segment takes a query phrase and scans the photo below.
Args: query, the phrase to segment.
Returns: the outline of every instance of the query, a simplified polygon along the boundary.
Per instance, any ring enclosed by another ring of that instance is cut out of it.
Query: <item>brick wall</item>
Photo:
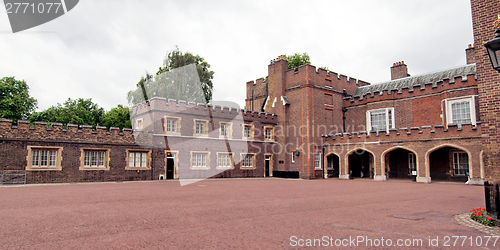
[[[478,82],[479,102],[479,106],[482,124],[481,129],[483,137],[484,153],[484,160],[486,176],[487,181],[500,183],[500,117],[498,114],[498,108],[500,105],[500,88],[498,88],[500,81],[500,73],[492,68],[486,49],[482,44],[485,42],[494,38],[496,29],[492,23],[497,20],[497,14],[500,14],[500,2],[497,0],[471,0],[471,4],[474,35],[474,43],[477,47],[475,50],[475,56]]]

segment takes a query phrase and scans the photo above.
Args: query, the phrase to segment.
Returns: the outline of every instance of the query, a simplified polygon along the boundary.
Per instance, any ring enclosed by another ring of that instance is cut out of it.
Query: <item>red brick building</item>
[[[473,24],[475,48],[470,52],[474,57],[477,69],[479,108],[482,124],[481,128],[482,138],[482,142],[484,149],[483,153],[486,179],[487,181],[500,183],[500,117],[498,113],[500,105],[500,73],[492,68],[486,49],[483,45],[483,43],[494,38],[496,28],[493,24],[497,19],[497,15],[500,14],[500,2],[495,0],[471,0],[472,18]]]
[[[363,81],[307,65],[300,66],[297,71],[288,68],[288,62],[279,58],[269,64],[267,78],[247,83],[246,107],[256,111],[262,111],[277,114],[276,139],[282,150],[276,154],[278,161],[274,172],[286,176],[292,174],[308,179],[334,177],[345,179],[357,177],[385,180],[389,178],[415,178],[419,182],[430,182],[434,180],[462,181],[472,184],[482,184],[484,180],[484,169],[481,163],[481,133],[477,128],[480,122],[475,63],[418,76],[409,76],[407,66],[401,61],[391,67],[392,81],[372,85]]]
[[[268,77],[246,83],[246,110],[154,98],[133,108],[132,115],[134,130],[112,128],[109,133],[101,127],[69,125],[64,130],[62,124],[35,123],[30,129],[28,121],[19,121],[14,127],[10,120],[0,119],[0,170],[26,170],[28,183],[49,182],[142,180],[161,179],[194,179],[214,177],[298,177],[306,179],[327,178],[371,178],[375,180],[406,178],[426,183],[438,180],[466,182],[470,184],[481,184],[485,181],[500,182],[500,117],[498,113],[500,102],[499,73],[492,68],[483,42],[493,38],[495,29],[492,24],[500,13],[500,2],[496,0],[471,0],[475,45],[466,49],[467,65],[410,77],[405,62],[395,62],[391,68],[391,80],[383,83],[372,84],[347,76],[306,65],[289,70],[287,61],[280,58],[273,60],[268,67]]]

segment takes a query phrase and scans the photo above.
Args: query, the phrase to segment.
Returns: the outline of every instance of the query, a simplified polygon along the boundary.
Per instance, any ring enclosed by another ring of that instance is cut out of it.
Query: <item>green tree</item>
[[[283,59],[287,60],[288,62],[288,68],[291,69],[295,69],[295,71],[297,71],[299,66],[301,66],[307,64],[311,64],[309,55],[305,52],[302,54],[296,52],[292,55],[283,55]]]
[[[147,98],[158,97],[163,97],[169,99],[173,99],[207,103],[212,99],[213,80],[214,71],[209,70],[210,64],[205,61],[204,58],[198,55],[194,55],[188,52],[184,53],[177,47],[166,55],[163,66],[159,68],[155,76],[146,73],[137,84],[137,89],[128,93],[127,98],[129,103],[133,105],[143,101]],[[181,70],[172,71],[181,67],[191,65],[195,65],[199,79],[192,79],[192,76]],[[201,85],[201,89],[202,93],[199,93],[200,86],[197,86],[198,80]]]
[[[130,109],[127,107],[121,105],[117,105],[117,107],[113,108],[110,110],[104,113],[101,118],[101,126],[105,126],[109,129],[111,127],[128,128],[132,128],[130,116]]]
[[[3,118],[14,120],[14,121],[27,119],[30,115],[37,107],[37,100],[29,95],[29,87],[24,80],[17,80],[13,77],[5,77],[0,80],[0,117]]]
[[[62,104],[59,103],[55,106],[53,106],[43,111],[34,113],[30,118],[31,121],[44,121],[49,123],[56,122],[64,124],[68,124],[69,123],[73,124],[90,125],[94,127],[101,124],[101,118],[104,113],[104,109],[97,104],[92,102],[91,98],[86,99],[82,98],[77,99],[73,100],[69,98]]]

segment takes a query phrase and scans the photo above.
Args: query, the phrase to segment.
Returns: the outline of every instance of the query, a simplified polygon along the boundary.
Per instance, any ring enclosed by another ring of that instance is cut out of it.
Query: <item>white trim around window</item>
[[[164,118],[164,128],[165,134],[170,135],[181,135],[181,119],[180,117],[166,116]]]
[[[80,170],[108,170],[111,168],[109,167],[110,155],[109,157],[110,149],[108,148],[81,148],[80,165]]]
[[[322,154],[320,153],[315,153],[314,163],[315,165],[315,170],[322,170],[322,156],[321,158]]]
[[[232,123],[226,122],[219,122],[219,138],[230,139],[232,139]]]
[[[455,124],[471,124],[476,126],[477,122],[476,120],[475,101],[475,96],[469,96],[465,97],[455,98],[449,99],[445,99],[446,117],[446,125]]]
[[[210,152],[202,151],[191,151],[191,157],[190,168],[194,170],[206,170],[210,169]]]
[[[366,117],[367,131],[384,131],[388,132],[390,128],[391,129],[395,128],[395,115],[394,108],[391,107],[387,108],[375,109],[366,111]]]
[[[209,126],[208,120],[206,120],[194,119],[193,126],[193,134],[194,136],[203,137],[208,137],[208,129],[209,131],[208,124]]]
[[[274,127],[268,126],[264,126],[264,141],[274,141]]]
[[[254,129],[255,125],[251,125],[245,124],[243,125],[242,138],[242,139],[247,140],[253,140],[254,138]]]
[[[144,150],[126,149],[126,165],[125,169],[128,170],[148,170],[152,167],[150,167],[151,163],[151,150]]]
[[[32,146],[27,146],[28,152],[27,159],[27,163],[26,170],[29,171],[57,170],[62,170],[61,162],[62,160],[62,153],[63,147],[54,147]]]
[[[217,152],[217,169],[234,169],[234,160],[233,155],[232,153],[222,152]]]
[[[241,159],[241,163],[240,168],[243,169],[254,169],[256,168],[255,161],[255,154],[243,153],[240,154]]]

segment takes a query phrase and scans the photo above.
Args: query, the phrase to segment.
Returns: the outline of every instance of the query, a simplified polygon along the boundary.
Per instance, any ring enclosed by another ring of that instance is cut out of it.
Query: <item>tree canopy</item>
[[[207,103],[211,100],[213,85],[212,81],[214,72],[209,70],[210,66],[201,56],[192,54],[188,52],[184,53],[180,51],[178,47],[169,52],[165,58],[163,66],[159,68],[155,76],[147,73],[141,78],[137,84],[137,89],[129,92],[127,98],[129,103],[133,105],[142,102],[147,98],[158,97],[163,97],[167,99],[173,99]],[[198,74],[199,79],[193,79],[194,73]],[[190,65],[194,65],[195,69],[191,70]]]
[[[69,97],[63,104],[59,103],[55,106],[53,106],[43,111],[34,113],[30,118],[31,121],[43,121],[51,123],[54,122],[65,124],[71,123],[72,124],[91,125],[93,126],[100,125],[101,117],[105,112],[103,108],[99,107],[99,104],[93,103],[91,98],[86,99],[82,98],[77,99],[73,100]]]
[[[104,113],[101,117],[101,126],[105,126],[108,128],[112,127],[127,128],[132,128],[130,116],[130,109],[127,107],[123,106],[119,104],[117,107],[113,108],[110,110]]]
[[[3,118],[10,119],[14,121],[21,120],[26,120],[30,115],[37,107],[37,100],[29,95],[29,87],[24,80],[17,80],[13,77],[5,77],[0,80],[0,117]]]
[[[299,67],[306,64],[311,64],[309,55],[305,52],[302,54],[301,54],[297,52],[292,55],[283,55],[283,59],[287,60],[288,62],[288,68],[291,69],[295,69],[295,71],[297,71]]]
[[[129,108],[121,105],[118,105],[107,112],[97,104],[92,102],[92,98],[84,99],[85,98],[74,99],[68,98],[63,104],[59,103],[58,104],[40,112],[36,112],[31,115],[30,119],[32,122],[37,121],[43,121],[49,123],[58,122],[64,125],[69,124],[90,125],[94,127],[99,126],[104,126],[108,128],[112,127],[127,128],[131,128],[130,112]]]

